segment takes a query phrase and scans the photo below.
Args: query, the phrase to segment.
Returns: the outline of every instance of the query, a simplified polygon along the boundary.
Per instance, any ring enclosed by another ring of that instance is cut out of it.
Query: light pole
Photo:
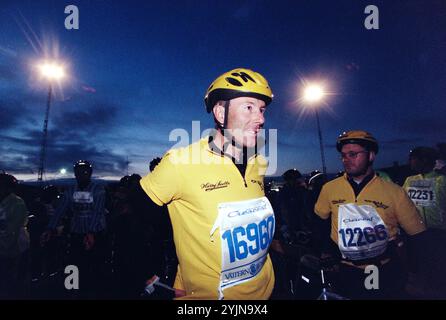
[[[323,88],[320,85],[314,84],[308,85],[304,88],[304,93],[303,100],[308,104],[314,106],[316,116],[318,133],[320,148],[322,167],[324,175],[327,173],[326,168],[324,151],[323,144],[322,134],[320,124],[318,108],[318,103],[320,103],[325,95]]]
[[[52,86],[54,81],[59,81],[65,76],[65,72],[62,66],[52,63],[45,62],[40,65],[39,69],[41,76],[47,79],[49,83],[48,95],[47,99],[47,103],[44,122],[43,129],[43,134],[40,151],[40,157],[38,173],[38,181],[42,181],[45,168],[45,161],[47,140],[48,126],[49,113],[51,104],[52,92]]]

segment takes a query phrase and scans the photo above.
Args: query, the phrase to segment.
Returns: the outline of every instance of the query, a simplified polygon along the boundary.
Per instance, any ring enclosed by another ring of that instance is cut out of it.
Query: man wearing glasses
[[[402,188],[395,184],[382,179],[373,171],[373,163],[379,149],[377,140],[368,132],[357,130],[343,133],[338,137],[336,147],[340,153],[345,172],[344,175],[325,184],[315,206],[315,213],[323,219],[328,219],[331,215],[331,239],[338,247],[333,251],[340,257],[339,274],[339,281],[334,281],[336,290],[340,294],[353,299],[375,299],[402,298],[404,285],[403,266],[397,256],[399,227],[413,238],[423,237],[425,226],[416,208]],[[367,278],[371,270],[377,270],[374,278]],[[371,269],[370,265],[377,267]]]

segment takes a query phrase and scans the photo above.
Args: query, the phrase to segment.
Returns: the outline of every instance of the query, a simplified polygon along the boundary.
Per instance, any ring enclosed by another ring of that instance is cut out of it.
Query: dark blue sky
[[[307,172],[321,168],[315,116],[309,113],[301,115],[301,106],[296,103],[301,80],[324,79],[333,95],[328,97],[326,110],[320,111],[328,171],[336,172],[342,167],[334,146],[337,135],[344,130],[364,129],[373,133],[382,143],[376,166],[389,166],[394,161],[405,162],[410,148],[417,145],[432,145],[445,140],[446,68],[446,1],[279,1],[62,1],[0,1],[0,168],[23,177],[36,177],[47,92],[46,84],[38,80],[33,65],[45,56],[55,56],[69,64],[69,77],[56,92],[50,113],[47,165],[47,179],[63,167],[70,168],[73,161],[81,158],[92,160],[97,176],[121,176],[127,173],[127,156],[129,163],[129,173],[147,174],[150,159],[164,154],[176,141],[169,141],[169,133],[178,127],[191,132],[192,120],[200,121],[201,129],[212,127],[212,119],[204,110],[203,98],[206,88],[217,75],[236,67],[246,67],[261,72],[269,81],[276,97],[267,112],[266,129],[278,129],[277,175],[291,167]],[[380,30],[366,30],[364,26],[365,8],[369,3],[379,7]],[[77,5],[80,13],[80,30],[66,30],[64,7],[71,4]]]

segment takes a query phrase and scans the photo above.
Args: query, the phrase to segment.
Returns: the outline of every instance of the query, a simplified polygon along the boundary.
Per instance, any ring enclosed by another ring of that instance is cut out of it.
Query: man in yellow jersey
[[[430,256],[432,260],[432,267],[429,273],[426,274],[430,289],[428,293],[432,298],[446,298],[446,282],[443,275],[446,265],[446,256],[444,246],[446,243],[446,176],[434,170],[435,164],[438,154],[434,148],[426,147],[416,147],[410,151],[409,158],[410,169],[416,174],[407,178],[403,186],[410,198],[414,203],[419,211],[424,221],[430,236],[429,247],[432,252]]]
[[[324,185],[315,207],[315,213],[323,219],[332,218],[331,239],[338,247],[337,251],[341,259],[339,277],[336,288],[341,294],[353,299],[397,298],[401,297],[405,278],[401,278],[403,269],[397,258],[396,250],[399,227],[402,227],[407,234],[412,236],[424,234],[425,226],[416,208],[402,188],[395,184],[384,180],[374,173],[373,163],[379,150],[377,140],[368,132],[357,130],[342,133],[337,140],[337,149],[340,153],[345,172],[343,176],[331,181]],[[369,283],[366,283],[366,277],[374,270],[377,278],[368,278]],[[375,265],[376,269],[366,269],[367,265]]]
[[[158,205],[167,204],[172,224],[177,255],[179,263],[174,287],[183,291],[182,299],[269,299],[274,286],[274,276],[272,264],[268,254],[268,249],[273,237],[275,222],[274,214],[270,203],[264,195],[263,181],[267,166],[267,160],[255,152],[259,133],[265,121],[264,114],[267,105],[272,101],[273,95],[266,79],[260,74],[251,70],[239,68],[222,74],[209,87],[204,98],[207,112],[213,114],[216,127],[213,134],[186,147],[171,150],[165,154],[162,160],[152,173],[143,178],[140,183],[142,188],[152,201]]]

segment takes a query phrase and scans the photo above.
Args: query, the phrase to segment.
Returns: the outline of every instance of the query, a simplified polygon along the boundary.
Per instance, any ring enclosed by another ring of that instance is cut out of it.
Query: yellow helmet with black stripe
[[[379,149],[377,140],[368,132],[361,130],[354,130],[350,131],[344,132],[337,138],[336,148],[340,153],[343,145],[348,144],[357,144],[361,145],[371,151],[373,151],[377,154]]]
[[[261,74],[251,70],[243,68],[237,68],[223,74],[214,80],[207,90],[204,99],[207,112],[210,113],[214,105],[220,100],[225,101],[240,97],[253,97],[264,101],[267,106],[272,101],[273,95],[272,91],[266,79]]]

